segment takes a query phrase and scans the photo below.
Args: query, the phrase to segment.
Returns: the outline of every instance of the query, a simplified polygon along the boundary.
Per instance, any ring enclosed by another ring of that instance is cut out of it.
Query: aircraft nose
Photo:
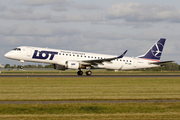
[[[10,57],[10,55],[11,54],[7,53],[4,55],[6,58]]]

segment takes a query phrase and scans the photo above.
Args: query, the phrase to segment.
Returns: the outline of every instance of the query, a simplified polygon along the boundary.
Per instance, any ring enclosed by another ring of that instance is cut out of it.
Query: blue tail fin
[[[162,53],[163,49],[166,39],[162,38],[156,42],[150,49],[150,50],[147,51],[144,55],[140,56],[138,56],[139,58],[150,59],[156,60],[160,60]]]

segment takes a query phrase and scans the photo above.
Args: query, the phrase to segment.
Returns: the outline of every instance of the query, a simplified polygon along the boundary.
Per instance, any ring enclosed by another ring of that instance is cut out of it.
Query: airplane
[[[164,38],[160,38],[145,54],[137,57],[124,57],[127,51],[127,50],[121,55],[120,56],[116,56],[103,54],[90,53],[86,52],[73,51],[65,50],[53,49],[36,47],[26,46],[21,46],[13,49],[4,55],[7,58],[15,60],[19,60],[22,64],[21,69],[23,69],[23,64],[25,61],[32,62],[46,63],[53,64],[55,70],[62,70],[71,69],[78,70],[77,74],[79,75],[83,75],[83,73],[82,69],[86,69],[86,75],[89,76],[93,73],[89,70],[92,69],[106,69],[119,71],[122,70],[130,70],[146,68],[160,67],[160,66],[169,62],[174,62],[172,61],[165,61],[161,62],[159,61],[161,57],[164,46],[166,39]]]
[[[0,68],[3,68],[6,67],[2,64],[0,64]]]

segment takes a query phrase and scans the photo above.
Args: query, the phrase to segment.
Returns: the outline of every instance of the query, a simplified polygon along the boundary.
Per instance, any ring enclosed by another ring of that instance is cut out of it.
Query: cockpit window
[[[15,48],[11,50],[21,51],[21,48]]]

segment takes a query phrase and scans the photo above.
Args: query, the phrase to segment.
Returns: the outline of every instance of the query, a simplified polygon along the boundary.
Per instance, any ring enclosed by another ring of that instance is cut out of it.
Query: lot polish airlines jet
[[[5,54],[5,58],[6,57],[10,59],[19,60],[22,64],[21,68],[23,68],[23,65],[24,61],[34,62],[45,63],[53,64],[54,65],[54,69],[58,70],[62,70],[71,69],[80,70],[76,73],[79,75],[83,75],[83,71],[80,69],[87,69],[86,74],[88,76],[92,74],[93,73],[89,70],[95,68],[103,69],[120,70],[129,70],[147,68],[158,67],[168,62],[172,62],[173,61],[169,61],[159,62],[163,49],[166,39],[162,38],[156,42],[145,54],[137,57],[124,57],[125,53],[126,54],[127,50],[121,55],[120,56],[116,56],[101,54],[90,53],[84,52],[73,51],[54,49],[44,48],[25,46],[23,46],[15,48],[9,52]]]

